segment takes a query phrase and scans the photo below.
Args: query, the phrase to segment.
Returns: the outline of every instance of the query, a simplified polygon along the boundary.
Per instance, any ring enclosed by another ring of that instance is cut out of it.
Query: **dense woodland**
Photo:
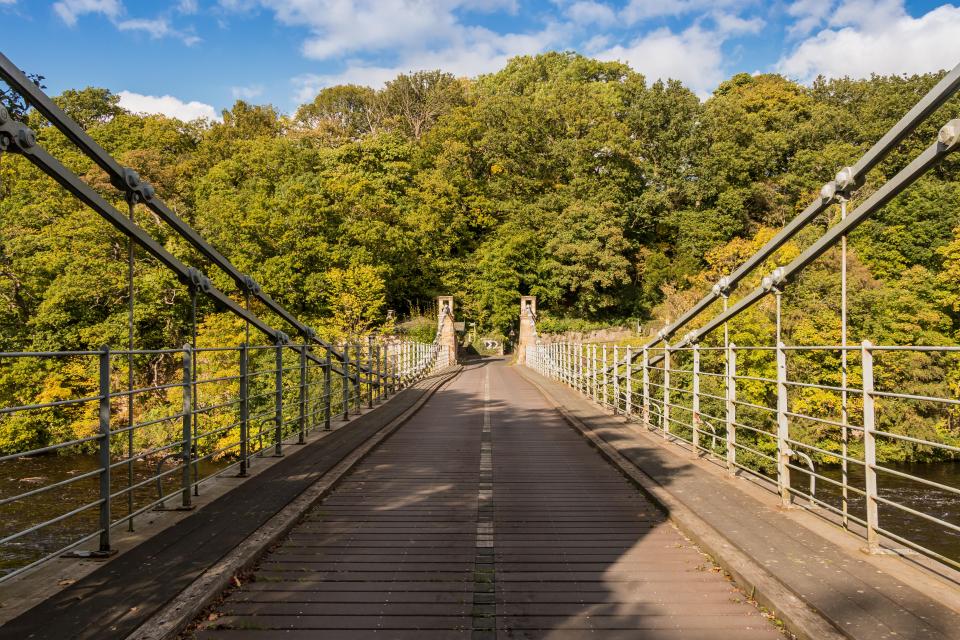
[[[466,80],[438,71],[400,75],[380,90],[356,86],[332,86],[288,116],[269,106],[238,102],[216,123],[126,113],[107,89],[67,90],[55,100],[115,156],[150,181],[163,199],[244,272],[251,273],[268,292],[330,339],[354,338],[382,328],[391,309],[402,319],[429,311],[435,294],[455,294],[461,318],[476,322],[482,333],[504,334],[511,329],[520,293],[538,295],[542,330],[608,325],[637,320],[651,326],[674,318],[808,204],[838,169],[855,161],[942,76],[822,80],[806,87],[776,75],[737,75],[722,83],[705,102],[677,81],[651,83],[627,66],[566,53],[516,58],[497,73]],[[126,239],[22,159],[8,153],[0,159],[0,336],[3,350],[82,349],[127,344]],[[851,236],[851,339],[898,344],[956,344],[960,322],[960,180],[957,159],[948,160]],[[136,264],[136,346],[143,348],[170,347],[189,341],[189,295],[170,273],[140,252]],[[785,297],[784,337],[793,344],[839,343],[837,252],[814,264]],[[41,143],[125,211],[126,205],[104,175],[34,111],[23,111]],[[25,364],[3,370],[0,395],[54,397],[75,391],[70,374],[37,376],[44,364]],[[872,172],[854,205],[934,140],[938,127],[960,112],[956,98]],[[138,207],[135,219],[177,256],[202,268],[220,288],[241,297],[230,279],[205,263],[147,210]],[[243,326],[201,303],[199,338],[204,344],[238,344]],[[738,344],[773,344],[769,308],[760,307],[732,327]],[[799,251],[840,215],[837,207],[780,251],[780,260]],[[945,366],[925,381],[946,394],[960,382],[960,369]],[[144,382],[160,382],[176,367],[159,361],[143,368]],[[938,438],[953,437],[953,420],[937,421]]]

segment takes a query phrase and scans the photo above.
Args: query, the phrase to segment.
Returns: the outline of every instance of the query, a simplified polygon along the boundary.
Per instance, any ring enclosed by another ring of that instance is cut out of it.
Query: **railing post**
[[[373,345],[371,368],[375,382],[374,399],[375,403],[381,402],[384,398],[386,394],[386,381],[382,364],[382,349],[381,344],[377,343]]]
[[[349,372],[350,354],[350,346],[348,342],[344,342],[343,374],[342,404],[343,414],[343,420],[346,421],[349,419],[350,388],[350,376]]]
[[[327,350],[323,368],[324,376],[324,430],[331,430],[332,394],[332,373],[331,368],[332,362],[329,350]]]
[[[577,343],[571,343],[570,350],[571,348],[571,385],[574,390],[580,391],[580,345]]]
[[[300,367],[299,371],[300,375],[299,414],[299,425],[298,444],[305,444],[306,431],[307,427],[308,382],[307,377],[307,345],[301,345],[300,350]]]
[[[602,398],[604,407],[609,405],[608,377],[607,362],[607,346],[604,342],[602,346]]]
[[[671,358],[670,347],[668,343],[664,340],[663,377],[663,406],[661,411],[662,419],[662,434],[665,439],[670,433],[670,408]]]
[[[626,389],[625,398],[625,415],[629,418],[632,412],[632,367],[632,350],[630,346],[627,346],[625,356],[625,385]]]
[[[597,398],[597,345],[591,343],[587,345],[587,395],[595,401]]]
[[[368,336],[367,345],[367,359],[369,371],[369,382],[367,391],[368,401],[368,408],[372,409],[374,405],[374,388],[379,385],[379,380],[376,376],[376,368],[374,365],[374,358],[373,335]]]
[[[694,457],[699,457],[700,453],[700,432],[699,428],[700,420],[700,351],[699,344],[694,343],[692,346],[693,369],[692,376],[692,418],[691,422],[692,430],[692,453]]]
[[[239,408],[240,414],[240,464],[239,477],[246,477],[249,458],[249,393],[248,364],[249,353],[247,344],[243,343],[239,348],[240,366],[239,380],[240,388]]]
[[[651,410],[650,391],[649,360],[649,352],[647,347],[643,347],[642,352],[642,419],[647,429],[651,429],[651,421],[650,408]]]
[[[362,407],[362,344],[358,341],[355,346],[355,357],[357,379],[355,405],[355,413],[360,414]]]
[[[191,344],[185,344],[183,348],[182,363],[183,379],[182,384],[182,394],[183,398],[182,409],[182,504],[183,508],[191,508],[191,465],[193,444],[192,439],[192,420],[193,416],[192,399],[192,384],[193,356]]]
[[[790,486],[790,470],[789,466],[791,449],[788,441],[789,437],[788,402],[786,379],[787,372],[785,344],[778,341],[776,354],[777,360],[777,466],[778,473],[777,481],[780,494],[781,506],[785,508],[789,508],[791,501]]]
[[[396,349],[391,349],[389,341],[385,343],[386,353],[386,358],[388,381],[391,395],[396,394],[397,390],[396,385],[397,363],[396,359],[397,355]]]
[[[384,399],[389,398],[390,392],[388,384],[388,367],[387,358],[388,356],[386,343],[385,341],[380,350],[380,371],[382,382],[383,395]],[[448,355],[449,351],[444,347],[444,353]]]
[[[876,467],[876,444],[875,435],[876,425],[875,421],[876,415],[874,388],[874,365],[873,344],[866,339],[861,344],[862,362],[863,395],[864,456],[866,505],[867,537],[867,552],[876,554],[879,550],[879,535],[877,530],[879,525],[878,494]]]
[[[104,346],[101,350],[99,357],[99,462],[100,469],[99,484],[99,495],[100,499],[99,514],[99,525],[100,529],[99,544],[99,552],[108,554],[111,550],[110,526],[111,522],[111,471],[110,467],[111,423],[111,406],[110,402],[111,386],[111,358],[109,346]]]
[[[620,363],[620,349],[617,345],[613,345],[613,411],[615,414],[620,412]]]
[[[735,429],[736,415],[736,344],[729,342],[726,351],[726,453],[727,469],[730,474],[735,473],[736,465],[736,433]]]
[[[274,457],[282,457],[283,404],[283,345],[279,343],[275,347],[275,430]]]

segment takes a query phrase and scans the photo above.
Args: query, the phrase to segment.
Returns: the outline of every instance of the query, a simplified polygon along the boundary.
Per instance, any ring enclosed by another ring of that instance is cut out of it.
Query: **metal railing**
[[[922,354],[929,367],[960,366],[960,347],[881,346],[865,341],[855,346],[736,346],[640,347],[560,342],[529,347],[526,358],[530,367],[577,390],[612,411],[699,455],[715,460],[732,473],[745,472],[765,481],[779,494],[782,507],[798,504],[795,498],[849,530],[863,536],[871,553],[887,549],[917,551],[955,568],[960,566],[960,466],[948,461],[960,459],[960,437],[939,436],[937,426],[953,419],[950,409],[960,405],[945,381],[940,390],[944,395],[909,393],[881,387],[878,380],[898,381],[904,354]],[[878,452],[891,443],[911,443],[942,463],[906,466],[882,462]],[[823,373],[825,364],[837,361],[840,352],[846,352],[851,375],[848,385],[793,380],[787,372]],[[924,435],[905,433],[900,423],[906,410],[930,423]],[[639,352],[639,365],[631,358]]]
[[[112,350],[30,353],[0,353],[0,371],[31,360],[69,369],[81,380],[72,386],[85,391],[65,398],[27,389],[16,395],[21,404],[0,408],[0,432],[38,434],[37,425],[59,425],[46,431],[50,439],[0,453],[0,578],[0,583],[96,539],[96,548],[83,555],[111,554],[111,530],[147,511],[160,508],[190,509],[202,483],[229,472],[243,478],[260,457],[282,455],[286,446],[305,443],[308,433],[332,428],[331,421],[347,418],[447,365],[445,351],[434,344],[392,339],[337,346],[343,358],[339,372],[327,354],[323,359],[310,358],[313,344],[243,345],[239,347],[124,351]],[[171,382],[130,389],[126,384],[130,362],[147,367],[160,361],[180,371]]]
[[[643,345],[610,345],[544,341],[528,348],[526,364],[697,454],[722,463],[730,473],[746,473],[769,482],[786,508],[799,502],[865,538],[868,550],[875,553],[883,548],[920,553],[960,569],[960,432],[955,426],[960,404],[950,373],[960,371],[960,346],[873,345],[871,341],[849,342],[847,274],[849,234],[960,147],[960,119],[947,120],[929,146],[886,182],[858,194],[867,173],[952,97],[960,87],[960,65],[947,74],[854,165],[841,169],[807,208],[689,310]],[[839,259],[838,345],[786,345],[782,324],[783,297],[804,270],[834,248]],[[839,207],[838,219],[793,258],[760,279],[756,270],[777,260],[776,251],[833,206]],[[743,331],[761,345],[736,345],[731,338],[731,325],[746,311],[754,312],[749,321],[766,325],[761,329]],[[907,448],[929,464],[895,463],[897,449]],[[730,299],[737,286],[752,278],[759,286],[735,300]],[[692,327],[683,338],[672,339],[681,327]],[[759,302],[772,299],[772,303],[760,309]]]

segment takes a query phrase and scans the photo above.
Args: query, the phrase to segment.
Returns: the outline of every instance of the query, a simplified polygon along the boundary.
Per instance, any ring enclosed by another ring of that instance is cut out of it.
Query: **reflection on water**
[[[0,539],[99,500],[99,473],[48,491],[0,506]],[[82,512],[0,546],[0,576],[60,549],[99,528],[99,507],[94,505]],[[97,457],[92,455],[58,456],[53,455],[18,459],[0,463],[0,499],[45,487],[66,479],[78,477],[98,469]],[[158,498],[155,481],[133,490],[135,511]],[[157,473],[157,460],[141,461],[133,463],[133,484],[146,480]],[[112,493],[116,494],[129,485],[127,465],[113,469],[111,476]],[[125,493],[111,501],[112,519],[116,521],[128,514],[128,499]],[[182,474],[177,471],[161,479],[164,494],[174,494],[182,480]],[[201,478],[213,473],[230,463],[203,461],[198,466]],[[178,461],[167,461],[162,467],[163,472],[175,468]],[[168,506],[174,506],[180,495],[168,498]]]

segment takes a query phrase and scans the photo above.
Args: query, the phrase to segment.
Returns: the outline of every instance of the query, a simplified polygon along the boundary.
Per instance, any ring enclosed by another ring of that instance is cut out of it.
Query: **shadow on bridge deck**
[[[711,550],[719,557],[741,553],[753,565],[752,572],[787,597],[771,604],[776,610],[789,604],[786,599],[795,599],[801,614],[814,624],[806,626],[834,631],[826,625],[836,628],[836,636],[869,640],[880,638],[939,639],[960,638],[960,596],[954,574],[944,567],[944,576],[932,575],[907,565],[901,557],[871,556],[861,552],[862,542],[800,509],[783,511],[774,497],[742,478],[730,477],[716,465],[699,458],[694,460],[689,452],[674,446],[664,446],[664,440],[621,418],[610,415],[573,390],[525,369],[523,375],[540,387],[545,395],[602,446],[623,457],[634,470],[640,470],[650,486],[681,512],[670,515],[683,524],[682,518],[707,531],[718,548]]]
[[[471,363],[455,382],[436,395],[414,418],[367,458],[264,559],[246,584],[230,593],[197,624],[196,637],[211,640],[254,640],[268,638],[553,638],[559,640],[590,638],[778,638],[781,634],[695,547],[667,522],[665,515],[590,448],[515,369],[488,360]]]
[[[289,448],[285,459],[253,476],[224,495],[116,558],[0,627],[0,638],[40,640],[97,639],[125,638],[185,589],[204,572],[243,542],[346,457],[397,418],[414,407],[430,391],[429,383],[401,391],[392,399],[306,446]]]

